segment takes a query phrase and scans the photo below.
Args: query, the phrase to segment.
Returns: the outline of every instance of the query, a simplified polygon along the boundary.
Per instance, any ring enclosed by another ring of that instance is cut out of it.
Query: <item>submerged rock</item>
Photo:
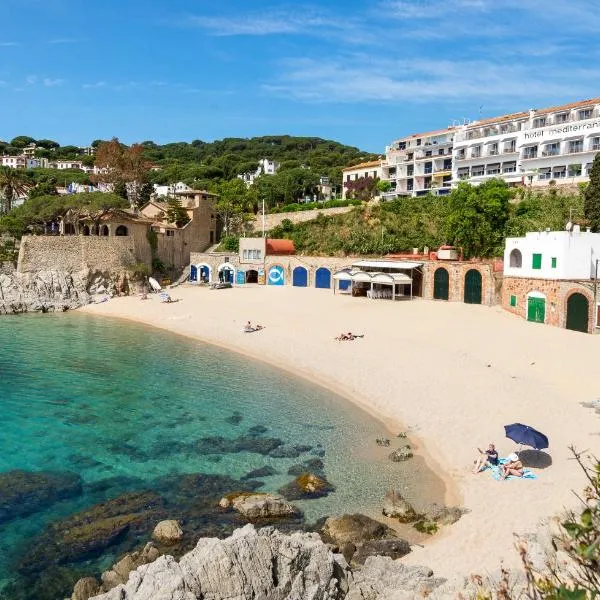
[[[419,517],[411,504],[406,501],[398,491],[387,491],[384,501],[382,512],[383,515],[392,518],[394,518],[403,523],[410,523],[416,521]]]
[[[152,538],[159,543],[166,546],[170,546],[175,544],[183,538],[183,531],[176,520],[166,520],[158,523],[154,529],[152,534]]]
[[[288,470],[288,475],[298,476],[304,473],[309,472],[317,472],[322,475],[324,469],[324,465],[323,461],[319,458],[313,458],[315,459],[310,459],[300,464],[291,466]]]
[[[248,435],[253,436],[258,436],[262,435],[268,431],[268,428],[262,425],[257,425],[250,427],[248,430]]]
[[[230,439],[219,436],[205,437],[197,441],[194,448],[197,453],[202,454],[223,454],[245,452],[255,453],[267,455],[283,444],[283,441],[277,438],[266,438],[250,435]]]
[[[236,598],[315,600],[342,600],[347,590],[344,559],[336,558],[321,541],[317,534],[301,533],[285,535],[270,527],[256,531],[252,525],[248,525],[224,540],[206,538],[200,539],[196,547],[178,562],[172,556],[163,556],[151,564],[141,567],[131,574],[127,583],[119,586],[104,595],[97,596],[95,600],[155,600],[159,598],[174,600],[197,600],[204,597],[213,600],[229,600]]]
[[[243,419],[243,417],[239,412],[235,412],[230,416],[226,418],[225,417],[225,422],[233,425],[237,425],[240,424]]]
[[[57,472],[31,472],[20,470],[14,470],[0,474],[0,523],[19,517],[23,517],[47,508],[58,501],[78,496],[82,493],[82,480],[79,475],[68,472],[63,473]]]
[[[241,477],[242,482],[243,481],[272,476],[278,473],[275,469],[269,466],[267,466],[260,468],[256,469],[249,472],[245,475]]]
[[[268,452],[270,457],[277,458],[297,458],[300,456],[301,452],[292,446],[280,446]]]
[[[340,547],[349,542],[353,543],[357,546],[367,541],[397,538],[396,533],[389,527],[365,515],[358,514],[345,515],[338,517],[331,517],[326,520],[321,530],[321,536],[325,542]]]
[[[279,493],[289,500],[295,500],[309,498],[316,498],[324,496],[335,490],[334,486],[327,481],[324,477],[320,477],[314,474],[308,472],[298,476],[294,481],[280,488]]]
[[[156,493],[149,491],[142,491],[125,494],[50,524],[43,533],[34,540],[32,548],[22,561],[18,569],[24,573],[40,571],[52,564],[60,564],[80,562],[99,555],[109,547],[117,545],[127,536],[145,533],[149,534],[155,522],[164,516],[164,500]]]

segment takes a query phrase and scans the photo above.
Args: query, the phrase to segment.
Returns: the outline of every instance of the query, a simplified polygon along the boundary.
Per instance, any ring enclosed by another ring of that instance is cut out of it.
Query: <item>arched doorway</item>
[[[445,268],[441,267],[436,270],[434,274],[434,293],[433,295],[434,299],[443,300],[449,300],[449,273]]]
[[[196,282],[198,279],[198,271],[196,266],[191,264],[190,269],[190,273],[189,280],[192,282]]]
[[[120,225],[116,228],[115,232],[115,236],[128,236],[128,229],[125,225]]]
[[[218,275],[220,283],[227,283],[234,284],[234,279],[235,273],[233,265],[229,263],[224,263],[218,267]]]
[[[331,273],[329,269],[322,267],[317,270],[315,276],[315,288],[328,289],[331,287]]]
[[[103,225],[100,229],[100,231],[99,235],[102,236],[109,236],[109,229],[107,225]]]
[[[274,265],[269,269],[268,276],[268,284],[276,286],[283,286],[285,283],[285,273],[283,267],[279,265]]]
[[[210,283],[211,277],[211,269],[209,265],[205,264],[198,264],[196,266],[198,273],[198,279],[200,283]]]
[[[540,323],[545,323],[545,311],[546,299],[544,295],[538,292],[531,292],[527,298],[527,320],[531,322]]]
[[[246,283],[258,284],[258,271],[253,269],[249,269],[251,270],[246,271]]]
[[[465,275],[464,298],[464,302],[470,304],[482,304],[482,277],[480,272],[476,269],[469,269]]]
[[[522,255],[519,249],[513,249],[510,254],[509,259],[509,266],[512,268],[521,268],[522,266]]]
[[[292,285],[296,287],[307,287],[308,283],[308,272],[306,268],[299,266],[293,270],[293,274]]]
[[[566,328],[571,330],[588,333],[589,303],[587,297],[579,293],[574,293],[567,299],[567,307]]]

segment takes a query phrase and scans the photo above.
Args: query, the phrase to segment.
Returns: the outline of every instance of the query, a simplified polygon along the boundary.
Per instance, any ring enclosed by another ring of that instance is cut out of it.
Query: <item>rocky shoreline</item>
[[[73,272],[57,270],[42,270],[34,272],[19,273],[12,265],[3,264],[0,270],[0,315],[36,312],[62,312],[96,302],[107,296],[128,294],[130,284],[127,274],[84,270]]]

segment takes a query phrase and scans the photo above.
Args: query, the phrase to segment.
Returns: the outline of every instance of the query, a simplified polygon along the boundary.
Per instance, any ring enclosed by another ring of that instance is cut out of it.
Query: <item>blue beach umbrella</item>
[[[514,441],[519,444],[529,446],[537,450],[548,448],[549,444],[548,438],[542,433],[529,426],[518,423],[504,426],[506,437]]]

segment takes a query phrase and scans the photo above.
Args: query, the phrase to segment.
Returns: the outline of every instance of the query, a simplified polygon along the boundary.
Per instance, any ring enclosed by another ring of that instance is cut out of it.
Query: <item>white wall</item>
[[[562,279],[573,279],[582,280],[594,278],[596,261],[600,256],[600,233],[558,231],[557,232],[537,232],[527,233],[525,237],[517,238],[507,238],[504,255],[504,276],[557,280]],[[510,256],[513,249],[518,249],[522,256],[522,268],[510,267]],[[541,269],[533,269],[533,254],[542,254]],[[556,258],[556,268],[552,267],[552,257]]]

